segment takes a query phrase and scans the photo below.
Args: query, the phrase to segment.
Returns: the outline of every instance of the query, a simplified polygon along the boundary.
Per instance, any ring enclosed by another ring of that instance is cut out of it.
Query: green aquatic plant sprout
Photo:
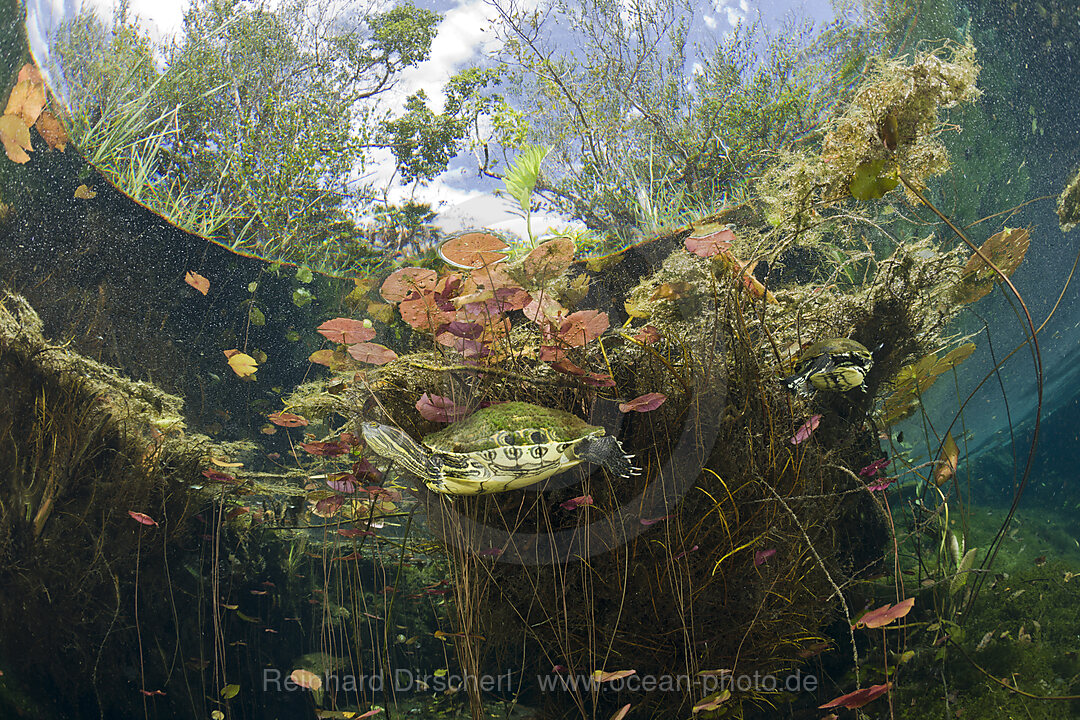
[[[535,145],[525,145],[506,173],[504,180],[504,184],[508,193],[517,201],[526,219],[527,231],[531,244],[535,244],[535,239],[531,227],[531,201],[533,192],[539,179],[541,164],[552,148]]]

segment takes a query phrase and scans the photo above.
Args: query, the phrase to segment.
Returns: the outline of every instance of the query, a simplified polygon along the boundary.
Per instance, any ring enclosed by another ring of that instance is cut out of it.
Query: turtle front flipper
[[[590,462],[604,466],[613,474],[623,478],[640,474],[640,470],[631,462],[632,456],[624,454],[621,444],[615,437],[607,435],[593,435],[583,439],[574,446],[574,452],[577,457]]]
[[[361,431],[368,448],[378,455],[401,465],[408,471],[429,485],[438,480],[439,470],[439,463],[428,449],[421,445],[400,429],[387,425],[371,422],[363,422],[361,426]]]

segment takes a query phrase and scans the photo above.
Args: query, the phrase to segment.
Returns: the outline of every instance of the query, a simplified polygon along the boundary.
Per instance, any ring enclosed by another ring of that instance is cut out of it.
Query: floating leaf
[[[666,399],[666,395],[659,393],[647,393],[625,403],[620,403],[618,406],[620,412],[624,413],[634,411],[642,413],[651,411],[657,408],[664,403]]]
[[[379,344],[367,342],[362,342],[349,346],[348,353],[351,357],[359,362],[375,365],[383,365],[398,358],[398,354],[391,349]]]
[[[35,126],[42,137],[51,148],[62,152],[66,149],[66,145],[70,140],[65,128],[52,112],[48,110],[43,110],[36,121]]]
[[[421,293],[434,290],[437,282],[438,276],[434,270],[422,268],[414,268],[409,267],[398,269],[385,279],[380,289],[380,293],[387,302],[394,304],[400,303],[411,292],[415,291]]]
[[[375,330],[359,320],[340,317],[324,322],[316,330],[329,340],[339,344],[349,344],[365,342],[374,338],[376,334]]]
[[[344,444],[336,442],[327,442],[314,441],[310,442],[302,443],[298,446],[309,454],[324,457],[334,457],[342,455],[348,452],[349,448]]]
[[[18,117],[27,127],[33,126],[44,107],[46,102],[45,89],[39,75],[36,81],[29,77],[18,82],[11,91],[4,114]]]
[[[13,162],[20,164],[28,163],[31,157],[26,153],[33,150],[28,126],[21,118],[15,115],[5,115],[0,118],[0,140],[3,144],[7,155]]]
[[[309,423],[307,419],[302,416],[296,414],[278,411],[267,415],[268,419],[274,424],[283,427],[294,427],[307,426]]]
[[[979,248],[980,252],[971,256],[961,272],[961,278],[954,299],[959,303],[971,303],[990,293],[999,278],[992,268],[984,261],[980,254],[985,255],[1007,278],[1015,271],[1023,261],[1030,244],[1030,234],[1028,229],[1014,229],[1006,228],[990,238]]]
[[[636,670],[627,670],[613,671],[609,672],[600,670],[596,670],[591,675],[591,679],[596,683],[602,683],[622,679],[636,674]]]
[[[336,358],[333,350],[328,349],[325,349],[314,352],[309,356],[308,360],[313,363],[331,367]]]
[[[610,720],[624,720],[632,706],[632,703],[627,703],[615,713]]]
[[[403,320],[415,329],[434,333],[437,328],[453,320],[456,314],[452,306],[448,308],[442,306],[432,292],[425,292],[419,296],[401,301],[398,308]]]
[[[224,351],[228,359],[228,363],[230,367],[236,375],[242,378],[253,376],[257,370],[258,364],[254,358],[249,355],[240,352],[236,350]]]
[[[302,265],[296,268],[295,276],[298,281],[304,284],[309,284],[315,278],[312,271],[307,265]]]
[[[822,417],[820,414],[814,414],[799,427],[789,441],[794,445],[798,445],[810,438],[818,426]]]
[[[591,495],[584,495],[564,501],[560,505],[560,507],[566,510],[572,510],[584,506],[590,506],[595,504]]]
[[[294,669],[290,675],[290,679],[297,685],[306,689],[313,690],[319,690],[322,686],[322,679],[316,674],[304,669]]]
[[[658,329],[651,325],[646,325],[641,331],[632,337],[636,340],[646,345],[658,342],[662,337]]]
[[[234,476],[227,473],[211,469],[202,471],[202,475],[212,482],[216,482],[226,484],[238,484],[239,482]]]
[[[886,157],[871,161],[864,161],[857,167],[849,186],[849,191],[854,198],[865,201],[881,198],[885,194],[898,186],[899,180],[896,167],[891,165]]]
[[[676,281],[669,283],[663,283],[659,285],[650,297],[650,300],[677,300],[687,296],[692,290],[692,286],[689,282],[683,281]]]
[[[185,275],[185,282],[205,296],[207,294],[210,287],[210,283],[208,279],[201,275],[193,271],[187,271]],[[78,196],[78,190],[75,195]],[[80,186],[81,188],[86,186]]]
[[[236,684],[227,684],[221,689],[220,694],[222,698],[227,700],[237,696],[240,690],[240,685]]]
[[[718,710],[723,703],[730,699],[731,693],[729,689],[725,689],[708,695],[692,707],[692,713],[696,713],[704,711],[709,711]]]
[[[860,477],[874,477],[882,470],[889,465],[890,461],[889,457],[883,457],[860,469],[859,474]]]
[[[151,526],[155,526],[159,524],[149,516],[143,513],[129,510],[128,513],[131,518],[144,525]]]
[[[430,421],[445,423],[456,422],[469,414],[468,408],[458,405],[451,399],[446,397],[424,393],[415,405],[422,417]]]
[[[856,709],[862,707],[887,692],[892,686],[891,681],[886,683],[857,690],[839,697],[825,704],[819,706],[819,709],[835,707],[841,707],[851,709]]]
[[[443,240],[438,247],[438,253],[441,259],[453,267],[463,269],[479,269],[501,261],[508,257],[507,252],[502,252],[508,247],[507,243],[493,233],[482,231],[474,231],[459,234]]]
[[[908,598],[895,605],[886,605],[866,613],[855,622],[854,628],[864,627],[874,629],[886,626],[896,620],[905,617],[914,606],[915,598]]]
[[[523,261],[522,268],[526,279],[533,287],[542,287],[561,275],[570,265],[576,252],[576,245],[572,239],[565,237],[558,237],[543,242],[530,252]]]
[[[954,476],[958,468],[959,449],[950,432],[947,434],[938,457],[936,466],[934,470],[933,479],[934,484],[939,487],[945,483]]]
[[[293,291],[292,298],[293,304],[297,307],[303,307],[310,303],[314,299],[314,295],[310,291],[305,288],[298,288]]]
[[[81,184],[75,189],[73,197],[76,199],[89,200],[97,197],[97,193],[85,184]]]
[[[708,258],[730,249],[735,238],[734,233],[729,229],[725,228],[702,236],[692,236],[685,239],[684,244],[688,251],[703,258]]]
[[[559,330],[559,338],[572,347],[580,347],[591,341],[596,339],[606,331],[610,324],[609,317],[605,312],[596,310],[583,310],[571,314],[564,319]]]

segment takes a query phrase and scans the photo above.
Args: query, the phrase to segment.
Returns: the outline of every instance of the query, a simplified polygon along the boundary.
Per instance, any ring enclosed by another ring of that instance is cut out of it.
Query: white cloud
[[[489,11],[486,7],[486,0],[466,0],[445,13],[432,43],[429,58],[415,67],[410,68],[403,73],[395,89],[400,95],[401,100],[421,89],[426,93],[430,105],[435,112],[441,112],[443,99],[442,92],[445,85],[454,72],[472,60],[479,53],[490,53],[498,47],[488,20]]]
[[[702,19],[709,30],[715,30],[718,24],[714,16],[710,15],[704,15]]]

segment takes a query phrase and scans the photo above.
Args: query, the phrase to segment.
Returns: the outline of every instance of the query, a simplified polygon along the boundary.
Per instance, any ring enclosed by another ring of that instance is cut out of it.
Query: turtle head
[[[360,429],[368,447],[376,454],[401,465],[408,471],[425,481],[434,480],[433,469],[437,474],[437,466],[432,463],[432,453],[400,429],[387,425],[371,422],[363,422]]]
[[[598,434],[585,437],[574,446],[574,452],[577,457],[593,463],[602,465],[613,474],[623,478],[640,474],[640,470],[631,462],[631,456],[624,453],[621,445],[615,437],[607,435]]]

